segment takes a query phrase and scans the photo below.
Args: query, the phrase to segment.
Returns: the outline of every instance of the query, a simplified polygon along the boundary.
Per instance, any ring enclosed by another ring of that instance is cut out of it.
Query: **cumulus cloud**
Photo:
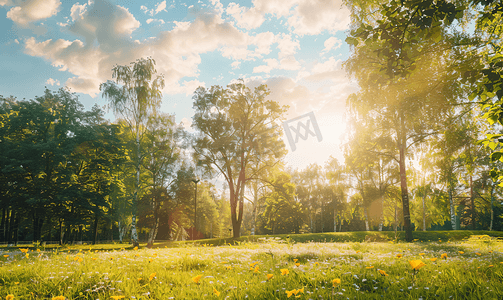
[[[288,23],[292,29],[294,33],[301,35],[314,35],[319,34],[326,30],[331,33],[335,33],[336,31],[345,30],[348,28],[350,20],[350,12],[344,5],[341,0],[300,0],[293,13],[288,19]]]
[[[329,37],[324,43],[324,48],[321,53],[323,54],[328,52],[332,50],[335,50],[341,47],[342,43],[343,42],[339,39],[335,37]]]
[[[5,6],[13,6],[7,13],[7,17],[17,24],[23,26],[25,26],[32,22],[49,18],[57,14],[60,9],[61,2],[58,0],[27,0],[23,1],[19,0],[14,1],[6,0],[0,1],[0,5]]]
[[[279,53],[278,55],[280,59],[294,55],[299,48],[300,50],[300,44],[298,40],[292,40],[292,38],[290,34],[284,34],[284,33],[280,36],[278,36],[278,45]]]
[[[51,78],[49,78],[46,82],[46,84],[51,84],[49,85],[54,86],[56,84],[58,87],[60,84],[59,80],[55,80]]]
[[[95,96],[99,93],[99,84],[111,78],[111,69],[116,65],[127,65],[141,57],[152,57],[156,62],[156,70],[164,75],[166,86],[162,93],[169,94],[184,93],[189,96],[199,86],[206,84],[198,80],[201,54],[217,50],[235,60],[257,58],[261,58],[270,52],[270,47],[275,41],[274,34],[267,32],[253,36],[239,30],[230,23],[225,23],[219,15],[206,12],[198,15],[193,21],[175,22],[175,27],[170,31],[162,31],[156,37],[143,40],[133,40],[130,35],[140,24],[127,9],[104,0],[97,0],[86,6],[74,6],[72,22],[67,29],[81,37],[72,41],[62,39],[56,40],[51,39],[39,41],[33,37],[25,40],[25,51],[28,55],[42,57],[61,70],[70,72],[75,76],[67,80],[66,84],[75,91]],[[232,67],[238,67],[240,63],[234,63]]]
[[[162,11],[166,11],[166,1],[162,1],[162,2],[156,4],[154,9],[148,9],[146,6],[142,5],[140,7],[141,10],[146,14],[153,16],[157,14]]]
[[[244,28],[248,30],[260,27],[262,23],[263,23],[265,19],[263,13],[254,7],[251,8],[243,7],[238,4],[232,2],[227,6],[226,13],[234,17],[236,21],[238,27]]]
[[[146,23],[149,24],[153,22],[157,22],[161,24],[165,24],[164,20],[160,19],[148,19],[147,18]]]

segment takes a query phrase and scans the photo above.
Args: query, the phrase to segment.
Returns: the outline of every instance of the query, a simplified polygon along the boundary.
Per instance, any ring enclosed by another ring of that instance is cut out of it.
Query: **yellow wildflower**
[[[299,259],[297,259],[292,260],[294,261],[295,264],[298,260]]]
[[[254,269],[254,273],[259,273],[259,266],[256,266]]]
[[[156,274],[155,272],[151,274],[149,278],[149,281],[151,281],[155,278]]]
[[[435,262],[437,259],[438,258],[430,258],[430,261]]]
[[[300,266],[300,263],[298,263],[294,264],[298,267]]]
[[[420,257],[421,256],[425,255],[425,253],[419,253]]]
[[[370,266],[366,267],[366,269],[371,269],[375,267],[373,266]]]
[[[481,256],[481,253],[475,253],[476,255]]]
[[[280,269],[281,273],[281,275],[288,275],[289,274],[289,270],[287,269]]]
[[[27,253],[29,249],[25,248],[20,248],[19,250],[23,253]]]
[[[139,283],[142,279],[143,278],[141,278],[136,279],[138,280]]]
[[[422,267],[426,265],[425,263],[424,263],[420,260],[411,260],[413,261],[409,261],[409,262],[411,266],[414,270],[418,270]]]
[[[6,296],[6,300],[13,300],[14,299],[14,295],[10,294]]]
[[[138,250],[138,246],[136,246],[132,249],[134,250]]]
[[[400,258],[404,255],[400,254],[397,254],[396,257],[398,258]]]
[[[378,270],[381,275],[386,276],[390,276],[383,270]]]
[[[295,290],[295,289],[290,291],[286,290],[285,293],[287,294],[287,298],[289,298],[294,294]]]
[[[226,266],[227,269],[230,270],[232,269],[232,266]]]
[[[341,283],[341,280],[338,278],[332,280],[333,287],[335,287]]]
[[[2,255],[6,258],[10,256],[8,255]]]
[[[442,260],[443,259],[447,259],[447,255],[448,254],[444,253],[442,254],[441,255]]]
[[[192,278],[193,283],[194,282],[197,283],[199,283],[199,281],[202,277],[202,275],[198,275]]]
[[[214,294],[216,294],[216,296],[219,296],[220,294],[219,290],[218,292],[214,287],[213,290]]]
[[[125,298],[125,296],[111,296],[112,299],[117,300]]]
[[[267,274],[266,276],[268,281],[269,280],[275,275],[271,274]]]
[[[52,297],[52,300],[66,300],[66,297],[64,296],[55,296],[57,297]]]
[[[319,266],[319,262],[315,262],[314,264],[315,266]]]

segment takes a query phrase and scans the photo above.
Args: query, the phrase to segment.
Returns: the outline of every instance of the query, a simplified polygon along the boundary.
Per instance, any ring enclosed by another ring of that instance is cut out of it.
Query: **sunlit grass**
[[[400,242],[360,243],[356,242],[338,243],[286,243],[276,239],[261,240],[261,242],[242,242],[232,246],[187,245],[176,248],[133,249],[97,250],[87,245],[76,248],[38,251],[30,246],[25,254],[18,249],[0,249],[0,300],[12,294],[15,299],[50,299],[61,295],[69,299],[187,299],[295,299],[431,299],[503,299],[503,241],[486,236],[474,236],[460,241],[438,241],[406,243]],[[424,266],[418,267],[417,259],[423,262]]]

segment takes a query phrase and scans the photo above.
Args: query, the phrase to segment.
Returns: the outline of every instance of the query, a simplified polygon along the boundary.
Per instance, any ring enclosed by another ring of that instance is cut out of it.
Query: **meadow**
[[[500,232],[435,232],[426,232],[412,243],[389,239],[389,235],[369,232],[355,234],[341,233],[244,238],[237,240],[203,240],[196,243],[158,243],[151,249],[141,246],[137,249],[125,244],[87,245],[45,248],[39,246],[0,248],[0,299],[94,299],[308,299],[503,299],[503,242]],[[346,240],[333,242],[336,237]]]

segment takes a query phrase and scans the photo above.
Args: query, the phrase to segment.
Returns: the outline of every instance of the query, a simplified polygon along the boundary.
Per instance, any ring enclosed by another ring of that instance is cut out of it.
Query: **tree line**
[[[429,1],[346,1],[351,13],[351,31],[346,41],[351,45],[352,55],[345,63],[346,70],[358,82],[359,90],[348,98],[349,129],[346,136],[344,164],[332,158],[324,166],[312,165],[304,170],[289,170],[284,163],[286,148],[281,139],[281,123],[288,108],[268,99],[269,91],[264,84],[251,90],[241,79],[226,86],[199,87],[193,94],[193,135],[174,124],[174,117],[159,111],[164,78],[155,71],[155,61],[149,58],[113,68],[112,79],[100,85],[100,91],[118,120],[114,123],[105,120],[99,106],[85,112],[75,96],[64,89],[54,92],[46,90],[43,96],[27,101],[1,97],[0,125],[1,211],[0,241],[12,242],[21,239],[38,241],[57,239],[62,243],[76,240],[125,239],[137,245],[143,239],[151,246],[155,239],[238,236],[243,234],[321,232],[329,231],[405,229],[407,242],[412,240],[414,230],[467,228],[501,230],[502,135],[503,61],[502,54],[503,4],[491,0]],[[225,182],[224,192],[219,194],[207,181],[218,176]],[[474,23],[475,30],[462,30]]]

